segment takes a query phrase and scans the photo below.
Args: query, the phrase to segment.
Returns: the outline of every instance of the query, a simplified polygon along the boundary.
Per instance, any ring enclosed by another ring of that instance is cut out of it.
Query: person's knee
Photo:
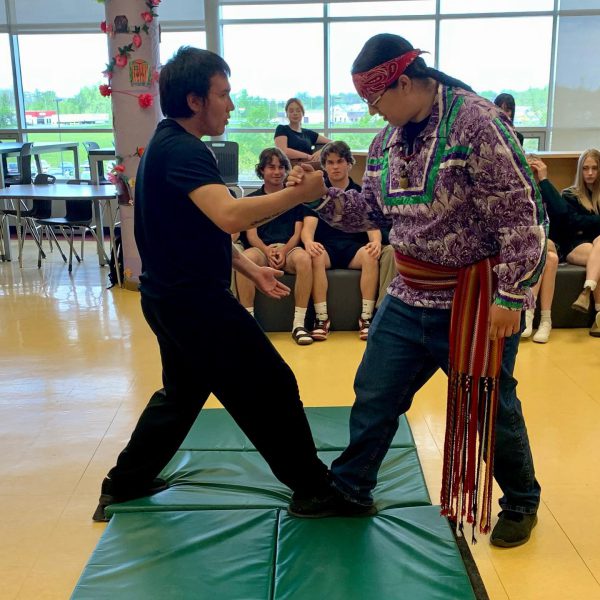
[[[546,262],[547,268],[554,270],[558,269],[559,260],[558,255],[554,252],[549,252],[547,253]]]
[[[300,250],[295,250],[293,254],[294,258],[294,266],[297,274],[301,274],[308,273],[312,270],[313,260],[310,256],[305,250],[299,249]]]
[[[264,256],[258,249],[254,248],[250,248],[244,251],[245,256],[253,262],[258,265],[264,265],[265,259],[264,261]]]

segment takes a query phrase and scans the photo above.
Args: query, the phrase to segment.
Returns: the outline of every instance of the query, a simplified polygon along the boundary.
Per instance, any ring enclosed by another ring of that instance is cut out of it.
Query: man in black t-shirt
[[[296,275],[294,291],[295,307],[292,329],[292,337],[298,345],[309,345],[313,343],[311,335],[305,328],[306,312],[312,286],[312,267],[311,256],[299,245],[303,218],[303,207],[295,207],[263,225],[247,230],[246,235],[250,247],[243,253],[257,265],[273,267]],[[256,169],[257,176],[265,182],[259,189],[246,197],[263,196],[284,189],[285,178],[291,167],[289,160],[279,148],[267,148],[261,152]],[[250,314],[254,315],[255,284],[243,274],[238,273],[236,279],[239,301]]]
[[[316,316],[315,324],[312,331],[312,338],[318,341],[324,341],[329,336],[330,322],[327,305],[328,283],[326,269],[361,269],[360,285],[362,300],[362,309],[358,322],[360,339],[366,341],[373,314],[379,279],[379,261],[382,245],[382,237],[379,229],[361,233],[347,233],[333,227],[319,218],[311,209],[305,208],[304,224],[302,230],[302,241],[313,262],[313,288],[312,293]],[[355,161],[348,145],[342,141],[328,143],[321,151],[321,165],[327,174],[326,185],[346,190],[353,189],[360,191],[361,187],[350,178],[349,173]]]
[[[183,46],[161,70],[159,84],[162,113],[167,117],[158,126],[141,159],[136,179],[135,236],[142,262],[141,299],[143,314],[156,336],[160,348],[164,388],[154,394],[142,414],[129,441],[102,484],[102,492],[93,520],[104,521],[109,517],[104,510],[109,504],[157,492],[168,484],[157,476],[180,446],[211,392],[219,399],[270,466],[277,478],[294,490],[290,511],[299,516],[322,516],[353,510],[330,488],[327,468],[318,458],[293,374],[255,321],[233,296],[229,290],[232,261],[231,233],[260,225],[306,199],[320,197],[325,191],[321,172],[312,173],[305,184],[259,198],[233,199],[221,178],[214,157],[200,137],[222,135],[234,106],[230,97],[229,68],[222,58],[208,51]],[[250,278],[263,293],[276,298],[289,294],[289,289],[277,280],[282,271],[256,265],[237,252],[233,256],[233,268]],[[236,345],[252,349],[241,358],[236,357]]]

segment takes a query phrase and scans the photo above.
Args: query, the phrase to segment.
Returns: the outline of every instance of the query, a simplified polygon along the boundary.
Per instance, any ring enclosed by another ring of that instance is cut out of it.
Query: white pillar
[[[141,267],[141,262],[134,238],[133,215],[133,186],[141,154],[153,133],[161,117],[158,92],[159,44],[158,14],[160,10],[160,0],[105,0],[106,24],[109,54],[108,65],[109,77],[107,81],[111,92],[116,155],[123,171],[112,172],[119,177],[120,194],[119,199],[125,270],[124,284],[131,289],[137,289]]]

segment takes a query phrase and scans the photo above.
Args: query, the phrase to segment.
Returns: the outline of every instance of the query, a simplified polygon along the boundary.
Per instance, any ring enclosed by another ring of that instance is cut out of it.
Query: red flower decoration
[[[159,5],[161,1],[162,0],[151,0],[152,5],[155,7]]]
[[[125,166],[122,164],[117,164],[113,166],[113,171],[119,172],[121,173],[125,172]]]
[[[147,11],[144,12],[140,14],[145,23],[150,23],[153,21],[154,17],[151,12]]]
[[[144,109],[151,107],[153,104],[153,96],[150,94],[145,93],[147,94],[142,94],[138,96],[138,102],[140,107]]]
[[[106,21],[102,21],[100,25],[101,31],[104,33],[108,32],[107,31],[107,25]]]
[[[100,94],[104,97],[108,97],[112,95],[112,89],[109,85],[103,84],[99,86],[99,90]]]
[[[136,34],[133,35],[132,41],[133,45],[137,48],[140,48],[142,44],[142,39],[140,35],[136,33]]]
[[[128,58],[126,54],[120,54],[115,57],[115,65],[122,68],[126,66],[128,62]]]

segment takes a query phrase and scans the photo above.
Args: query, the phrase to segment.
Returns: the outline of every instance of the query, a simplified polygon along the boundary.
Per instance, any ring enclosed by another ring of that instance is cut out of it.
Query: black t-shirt
[[[357,244],[365,245],[370,241],[366,232],[352,233],[348,233],[333,227],[323,220],[319,218],[314,237],[314,241],[334,249],[342,248],[350,244],[356,245]],[[351,178],[345,191],[352,190],[361,191],[361,186],[357,184]],[[304,207],[304,216],[318,216],[318,213],[307,207]],[[329,180],[325,176],[325,187],[331,187]]]
[[[284,136],[287,138],[288,148],[309,154],[313,152],[313,147],[316,143],[319,136],[318,132],[303,128],[300,133],[295,131],[288,125],[278,125],[275,132],[274,137]]]
[[[141,159],[136,178],[135,201],[135,237],[142,263],[141,291],[154,297],[173,296],[182,292],[196,291],[204,293],[230,286],[232,260],[230,235],[219,228],[193,203],[188,194],[197,188],[209,184],[223,184],[214,156],[200,139],[186,131],[172,119],[164,119],[158,126]]]
[[[294,235],[296,222],[303,222],[304,211],[302,206],[296,206],[263,225],[259,226],[256,232],[265,245],[277,243],[285,244]],[[261,188],[250,194],[247,197],[265,196],[264,184]]]

